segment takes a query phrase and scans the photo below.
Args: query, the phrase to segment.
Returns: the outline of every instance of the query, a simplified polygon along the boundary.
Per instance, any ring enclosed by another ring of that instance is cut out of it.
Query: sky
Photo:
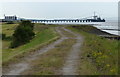
[[[3,2],[2,4],[2,8],[0,8],[1,9],[0,11],[1,13],[0,18],[3,18],[4,14],[7,15],[16,15],[21,18],[26,18],[43,19],[71,19],[78,18],[78,19],[86,17],[93,16],[94,12],[99,15],[103,18],[109,19],[112,18],[117,18],[118,16],[118,2]]]

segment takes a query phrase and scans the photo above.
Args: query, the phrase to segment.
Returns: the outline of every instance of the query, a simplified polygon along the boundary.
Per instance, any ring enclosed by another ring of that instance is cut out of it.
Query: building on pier
[[[17,20],[17,16],[16,15],[12,16],[5,16],[4,14],[4,21],[16,21]]]

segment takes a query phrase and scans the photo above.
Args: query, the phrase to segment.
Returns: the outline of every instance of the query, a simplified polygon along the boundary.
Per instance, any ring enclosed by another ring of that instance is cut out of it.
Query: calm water
[[[96,24],[92,26],[98,27],[97,28],[102,30],[103,31],[113,34],[118,35],[120,36],[120,29],[118,29],[118,22],[116,21],[112,22],[114,21],[108,21],[104,22],[83,22],[85,23],[79,22],[80,23],[72,22],[60,22],[48,23],[45,24]]]
[[[118,35],[120,36],[120,29],[118,27],[118,22],[112,22],[108,21],[106,22],[100,23],[97,25],[93,25],[96,27],[102,30],[103,31],[113,34]]]

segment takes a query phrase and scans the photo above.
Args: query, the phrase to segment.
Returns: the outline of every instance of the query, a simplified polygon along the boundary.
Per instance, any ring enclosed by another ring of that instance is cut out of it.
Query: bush
[[[34,24],[27,20],[25,20],[21,22],[14,32],[13,37],[13,41],[11,42],[11,46],[9,47],[13,48],[17,47],[26,43],[30,41],[34,36],[35,35],[33,31]]]
[[[8,21],[7,24],[14,24],[14,22],[12,21]]]
[[[3,41],[6,37],[6,34],[2,34],[2,39]]]

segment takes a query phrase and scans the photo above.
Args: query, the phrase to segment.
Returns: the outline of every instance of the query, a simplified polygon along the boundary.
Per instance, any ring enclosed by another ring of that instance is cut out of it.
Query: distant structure
[[[100,15],[99,18],[95,13],[94,11],[94,14],[93,19],[89,19],[87,20],[92,20],[94,22],[105,22],[105,19],[101,19]]]
[[[4,21],[16,21],[17,19],[16,15],[12,16],[5,16],[4,14]]]
[[[73,23],[71,22],[75,23],[76,21],[76,23],[83,22],[105,22],[105,19],[103,19],[99,16],[95,14],[95,13],[94,11],[94,15],[87,17],[79,19],[52,19],[48,20],[40,19],[42,20],[36,19],[26,19],[17,17],[16,15],[12,16],[8,16],[4,15],[4,19],[2,19],[2,22],[17,21],[26,20],[29,20],[33,23],[59,23],[57,22],[64,23],[70,22]]]
[[[94,15],[93,16],[85,17],[87,18],[75,19],[56,19],[46,20],[32,19],[30,20],[34,23],[55,23],[62,22],[60,23],[64,22],[62,23],[70,22],[74,22],[72,23],[77,22],[75,23],[84,22],[105,22],[105,19],[101,19],[101,17],[96,15],[94,11]]]

